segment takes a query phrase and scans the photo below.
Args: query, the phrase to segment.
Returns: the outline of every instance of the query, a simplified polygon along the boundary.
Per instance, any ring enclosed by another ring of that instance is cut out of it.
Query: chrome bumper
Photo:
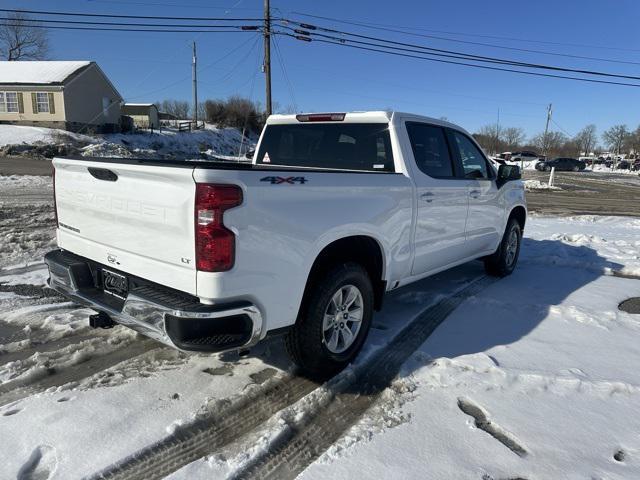
[[[179,350],[190,351],[220,352],[230,350],[250,348],[260,340],[263,326],[262,317],[258,308],[247,302],[236,302],[220,305],[206,305],[195,302],[172,301],[172,293],[162,287],[147,283],[144,287],[130,290],[125,300],[116,299],[102,290],[96,280],[103,265],[61,250],[55,250],[45,255],[45,262],[48,266],[50,276],[47,284],[53,289],[75,302],[109,315],[113,321],[131,328],[147,336]],[[180,303],[180,309],[174,303]]]

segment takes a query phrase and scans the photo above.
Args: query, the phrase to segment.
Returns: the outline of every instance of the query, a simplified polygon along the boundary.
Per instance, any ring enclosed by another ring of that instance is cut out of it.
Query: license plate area
[[[117,298],[122,300],[126,300],[128,293],[129,286],[127,277],[123,275],[106,269],[102,269],[102,283],[104,292]]]

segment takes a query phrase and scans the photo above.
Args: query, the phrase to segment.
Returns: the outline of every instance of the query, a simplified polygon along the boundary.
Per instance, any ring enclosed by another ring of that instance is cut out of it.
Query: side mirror
[[[255,149],[250,149],[245,153],[245,157],[249,159],[253,159],[255,153]]]
[[[496,183],[499,188],[509,181],[520,180],[522,177],[520,167],[516,165],[508,165],[500,165],[498,172]]]

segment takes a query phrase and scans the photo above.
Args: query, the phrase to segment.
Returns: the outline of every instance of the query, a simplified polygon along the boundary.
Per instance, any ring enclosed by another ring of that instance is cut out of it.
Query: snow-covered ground
[[[215,157],[237,161],[239,151],[245,152],[256,144],[257,136],[248,133],[244,139],[241,131],[234,128],[219,128],[207,123],[204,129],[182,132],[174,128],[165,128],[153,131],[139,131],[135,133],[121,134],[87,135],[77,134],[61,130],[39,127],[0,125],[0,147],[7,145],[32,145],[65,144],[72,146],[80,155],[103,157],[136,157],[160,159],[206,159]]]
[[[523,181],[525,188],[525,190],[529,191],[538,190],[561,190],[561,188],[556,186],[549,186],[548,182],[540,182],[542,181],[531,179],[533,180],[525,180]]]
[[[24,144],[47,143],[54,143],[58,141],[62,141],[73,140],[81,142],[91,143],[95,141],[91,136],[67,132],[63,130],[40,127],[5,125],[0,125],[0,147],[10,144]]]
[[[466,300],[406,362],[394,387],[385,394],[387,412],[374,408],[339,441],[303,473],[301,478],[486,478],[592,478],[623,479],[640,478],[640,420],[636,414],[640,399],[640,326],[639,317],[617,311],[618,302],[640,293],[640,281],[612,276],[614,271],[640,275],[640,220],[613,217],[529,218],[520,265],[514,274]],[[170,434],[176,427],[193,421],[201,414],[247,394],[260,383],[285,375],[289,366],[276,340],[261,347],[252,356],[225,363],[213,356],[182,354],[151,344],[148,350],[103,370],[9,403],[0,409],[0,435],[6,439],[0,452],[3,476],[11,479],[35,457],[38,471],[51,473],[50,478],[78,478],[95,472]],[[362,358],[385,345],[404,325],[426,307],[482,274],[477,261],[394,293],[376,319]],[[41,353],[0,365],[0,386],[45,375],[49,368],[64,370],[111,355],[142,340],[122,328],[49,352]],[[18,295],[0,299],[0,321],[52,342],[86,333],[86,311],[43,303],[35,308]],[[269,446],[264,435],[234,449],[199,460],[174,473],[171,478],[220,478],[234,475],[250,458]],[[487,417],[494,429],[523,450],[518,455],[477,426],[469,413]],[[6,271],[0,274],[0,283],[38,282],[42,280]],[[27,340],[12,343],[14,353],[30,346]],[[282,429],[286,415],[268,428]],[[297,414],[305,415],[305,404],[302,400]]]
[[[581,216],[560,218],[531,216],[528,220],[519,266],[513,274],[468,297],[404,364],[398,377],[366,414],[302,474],[301,478],[401,478],[552,479],[559,478],[640,479],[640,369],[640,316],[620,312],[616,306],[627,297],[640,296],[640,281],[629,277],[640,277],[640,218]],[[96,332],[87,327],[88,310],[76,307],[43,288],[47,273],[40,258],[53,244],[50,179],[39,177],[0,177],[0,413],[0,478],[68,479],[89,476],[169,437],[176,431],[257,394],[271,382],[290,385],[290,365],[277,338],[260,345],[248,357],[183,354],[150,342],[123,328]],[[332,386],[287,397],[292,406],[278,413],[251,434],[182,467],[171,475],[171,479],[226,478],[237,474],[289,430],[291,423],[311,415]],[[362,367],[418,314],[482,276],[482,264],[473,262],[389,294],[382,312],[376,314],[370,335],[357,364]]]

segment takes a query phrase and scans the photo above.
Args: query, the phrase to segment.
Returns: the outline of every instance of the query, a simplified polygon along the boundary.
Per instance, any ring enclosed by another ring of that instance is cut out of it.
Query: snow
[[[513,478],[640,478],[640,418],[636,415],[640,399],[640,324],[638,316],[618,311],[619,302],[640,292],[640,282],[615,275],[640,276],[640,219],[596,216],[550,217],[532,215],[528,218],[520,261],[515,273],[465,300],[405,363],[399,376],[367,414],[300,476],[304,478]],[[289,366],[278,338],[262,344],[248,357],[183,354],[155,344],[141,354],[103,369],[102,360],[141,343],[143,338],[124,328],[95,332],[87,328],[88,309],[21,295],[14,291],[0,292],[0,351],[9,352],[0,354],[0,393],[8,382],[42,380],[51,369],[63,373],[86,364],[97,367],[88,375],[0,406],[0,437],[9,439],[0,451],[2,477],[15,478],[36,462],[54,478],[77,478],[88,476],[171,434],[178,425],[189,424],[203,412],[242,397],[264,379],[285,377]],[[0,285],[43,285],[47,275],[41,256],[53,243],[49,179],[41,177],[0,177],[0,205],[18,213],[0,219]],[[331,388],[325,385],[276,415],[249,436],[171,474],[173,480],[233,476],[289,434],[291,425],[331,397]],[[473,262],[391,293],[382,312],[377,314],[357,365],[363,364],[421,311],[464,287],[483,271],[479,262]],[[484,414],[494,427],[527,452],[522,457],[476,426],[474,419],[462,410]],[[30,350],[39,342],[52,350]],[[619,451],[625,452],[623,462],[612,458]],[[6,339],[2,327],[16,332]]]
[[[9,125],[0,125],[0,146],[11,144],[24,144],[55,143],[58,141],[77,141],[89,143],[97,141],[88,135],[83,135],[63,130],[40,127]]]
[[[89,65],[92,62],[86,61],[0,61],[0,84],[45,84],[60,83],[76,71]]]
[[[0,125],[0,147],[12,144],[24,144],[31,145],[64,143],[81,148],[79,153],[84,156],[132,158],[133,157],[159,159],[200,159],[221,158],[231,160],[247,160],[237,156],[241,147],[243,153],[256,145],[257,137],[253,134],[249,134],[243,139],[242,132],[235,128],[219,128],[207,123],[204,129],[182,132],[176,129],[164,127],[160,130],[143,130],[133,133],[94,135],[77,134],[63,130],[40,127],[5,125]]]
[[[529,191],[538,190],[563,190],[559,187],[555,186],[549,186],[548,182],[542,182],[538,180],[523,180],[525,190]]]

